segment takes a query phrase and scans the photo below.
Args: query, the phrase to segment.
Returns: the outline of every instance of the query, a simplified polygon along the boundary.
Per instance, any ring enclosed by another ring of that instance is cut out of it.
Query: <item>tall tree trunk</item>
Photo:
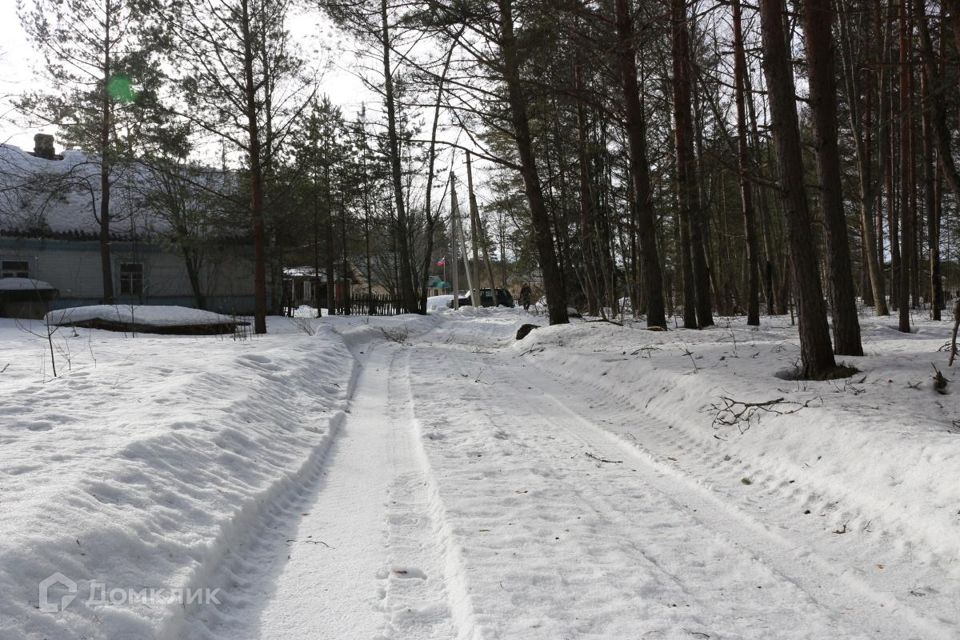
[[[749,179],[749,151],[747,126],[745,78],[747,73],[746,60],[744,50],[740,0],[732,0],[735,89],[735,97],[737,116],[737,141],[739,182],[747,252],[746,259],[748,292],[747,325],[759,325],[759,278],[758,247],[755,216],[752,194],[752,185]]]
[[[527,110],[528,102],[522,88],[511,0],[498,0],[501,34],[501,52],[503,60],[503,73],[507,91],[507,98],[521,165],[521,172],[530,209],[534,240],[538,253],[547,302],[550,324],[563,324],[568,322],[567,302],[560,270],[554,246],[549,214],[547,210],[537,169]]]
[[[860,221],[865,269],[867,273],[875,311],[878,316],[889,315],[885,297],[885,286],[875,230],[874,213],[877,191],[874,175],[874,164],[872,139],[873,87],[871,81],[874,71],[866,70],[866,81],[863,90],[863,114],[861,118],[861,92],[857,65],[855,61],[850,31],[849,14],[846,4],[842,2],[840,13],[840,30],[843,66],[851,131],[854,139],[859,179]]]
[[[796,107],[796,95],[786,34],[784,27],[784,0],[760,0],[761,26],[766,78],[769,95],[773,136],[776,143],[780,182],[780,192],[786,217],[792,275],[799,313],[799,331],[801,346],[801,376],[812,378],[824,378],[836,368],[825,310],[811,219],[804,183],[802,151]]]
[[[694,151],[694,135],[690,49],[690,33],[687,23],[686,0],[671,0],[671,20],[673,24],[673,81],[674,115],[677,127],[676,135],[678,176],[681,181],[681,206],[686,208],[690,229],[690,253],[693,264],[693,280],[696,297],[698,326],[707,327],[713,325],[713,306],[710,294],[710,272],[707,261],[705,224],[698,177],[697,157]]]
[[[184,258],[184,262],[194,299],[194,303],[198,309],[206,309],[206,298],[203,291],[201,276],[202,259],[200,250],[188,246],[187,241],[181,241],[181,252]],[[187,236],[180,235],[181,239]]]
[[[259,83],[262,88],[259,97],[263,121],[260,125],[261,158],[264,230],[267,245],[265,251],[265,269],[270,271],[270,293],[267,311],[275,314],[282,309],[283,286],[282,241],[277,216],[274,190],[275,134],[273,124],[274,111],[273,98],[275,88],[270,50],[268,43],[269,31],[264,26],[266,9],[264,0],[260,0],[253,8],[252,23],[252,33],[257,39],[257,48],[259,67]]]
[[[696,295],[696,285],[694,275],[693,258],[691,250],[690,224],[689,217],[690,213],[681,195],[678,201],[678,213],[675,238],[677,246],[677,255],[680,265],[680,270],[683,312],[683,327],[690,329],[698,329]]]
[[[325,211],[325,242],[326,300],[328,315],[337,315],[335,265],[336,260],[335,249],[335,239],[332,196],[332,187],[330,179],[329,162],[329,151],[326,155],[328,160],[324,167]],[[331,144],[328,139],[325,144]]]
[[[942,207],[943,193],[943,172],[935,172],[933,186],[934,191],[932,204],[933,208],[928,224],[929,262],[930,276],[931,316],[933,320],[941,320],[941,311],[944,306],[944,295],[941,268],[940,242],[941,236]]]
[[[322,317],[322,306],[319,295],[320,287],[320,212],[319,190],[321,182],[318,174],[314,168],[313,175],[313,182],[311,191],[313,214],[313,240],[314,258],[313,301],[317,308],[318,317]]]
[[[834,12],[830,0],[805,0],[803,18],[808,64],[810,103],[814,124],[816,153],[820,187],[820,204],[825,224],[828,252],[828,270],[830,275],[833,323],[834,349],[837,354],[859,356],[863,355],[853,279],[843,198],[836,110],[837,92],[832,32]]]
[[[922,130],[922,154],[924,211],[926,215],[929,276],[927,283],[927,292],[926,299],[931,305],[931,314],[935,313],[939,317],[939,309],[936,299],[936,285],[934,277],[934,255],[937,251],[934,242],[938,225],[937,217],[939,213],[935,175],[937,171],[937,163],[932,121],[929,105],[931,96],[929,80],[926,74],[921,74],[921,99],[925,106],[923,112],[921,124]]]
[[[396,242],[399,261],[399,278],[398,285],[401,302],[404,312],[415,313],[418,309],[410,252],[409,233],[406,204],[404,196],[400,146],[396,118],[396,109],[390,51],[390,38],[388,16],[388,0],[381,0],[381,16],[382,56],[384,79],[384,96],[387,119],[388,152],[390,163],[394,204],[396,212]]]
[[[633,40],[633,26],[628,0],[615,0],[616,22],[618,44],[617,54],[625,106],[626,126],[631,157],[630,167],[637,201],[637,229],[643,260],[643,277],[645,285],[647,316],[647,325],[651,327],[666,327],[663,291],[663,278],[657,244],[657,237],[651,193],[645,134],[645,123],[638,91],[636,57]]]
[[[254,280],[255,311],[254,324],[255,334],[266,334],[266,263],[264,247],[264,181],[257,99],[257,87],[254,77],[254,68],[255,58],[253,49],[255,35],[251,27],[251,20],[248,0],[243,0],[241,4],[241,30],[244,46],[244,71],[247,129],[249,144],[248,152],[250,165],[251,199],[255,267]]]
[[[763,235],[764,260],[762,266],[767,310],[767,314],[772,316],[778,313],[786,313],[786,302],[784,296],[779,296],[775,284],[777,277],[777,270],[774,258],[774,225],[768,199],[770,188],[759,188],[757,193],[758,197],[761,230]],[[750,126],[750,137],[753,144],[754,154],[758,153],[761,144],[757,119],[750,69],[748,68],[744,76],[747,112]],[[754,158],[754,164],[759,165]]]
[[[926,80],[929,84],[928,106],[932,118],[931,125],[939,164],[948,185],[955,194],[960,196],[960,174],[950,150],[950,131],[946,117],[946,101],[940,90],[935,90],[936,87],[946,87],[943,73],[939,68],[935,56],[927,18],[924,9],[924,2],[917,0],[916,13],[920,37],[920,48]],[[940,41],[941,51],[940,60],[946,60],[946,39],[943,34]],[[960,14],[952,17],[960,22]],[[960,51],[960,40],[955,44]],[[960,10],[960,0],[955,3]]]
[[[375,311],[375,304],[373,298],[371,240],[371,231],[370,227],[371,215],[371,207],[369,199],[368,178],[366,171],[366,154],[367,150],[366,141],[366,135],[364,131],[364,143],[362,155],[362,164],[364,193],[362,195],[362,202],[364,217],[365,270],[366,284],[366,291],[368,299],[368,311],[369,315],[374,315]]]
[[[672,45],[674,129],[678,214],[676,223],[679,229],[677,250],[681,266],[683,301],[683,320],[685,328],[698,329],[700,282],[695,253],[702,255],[702,247],[694,246],[692,238],[695,224],[692,220],[697,196],[692,136],[692,117],[690,107],[688,63],[684,58],[688,53],[685,7],[685,0],[671,0]]]
[[[891,309],[897,309],[899,301],[899,277],[900,261],[899,228],[896,201],[895,151],[896,145],[896,128],[894,124],[894,95],[893,72],[895,65],[893,50],[893,14],[895,10],[894,0],[887,0],[884,6],[881,0],[877,0],[875,6],[877,25],[882,25],[882,57],[880,66],[878,138],[879,146],[879,164],[883,172],[884,195],[883,200],[883,210],[878,209],[878,243],[879,259],[884,261],[883,224],[884,212],[886,216],[890,256],[890,287],[889,305]]]
[[[435,177],[436,149],[437,134],[443,93],[445,88],[445,83],[454,51],[462,33],[462,28],[456,35],[447,53],[441,75],[438,79],[437,92],[431,128],[431,134],[428,152],[428,168],[424,208],[426,225],[425,223],[426,246],[423,264],[423,273],[422,284],[419,294],[419,311],[422,315],[427,313],[428,278],[433,258],[434,237],[439,219],[439,210],[436,216],[432,213],[432,190]],[[367,194],[363,195],[366,203]]]
[[[112,124],[112,104],[108,88],[112,73],[113,13],[112,0],[108,0],[105,9],[103,49],[104,55],[102,97],[99,148],[100,156],[100,196],[99,219],[99,245],[101,261],[102,289],[102,300],[104,304],[114,304],[114,294],[110,240],[110,217],[112,153],[110,148]]]
[[[99,237],[99,244],[101,263],[102,287],[102,298],[103,304],[114,304],[114,295],[110,238],[110,218],[111,184],[109,160],[106,155],[110,153],[104,146],[104,155],[101,160],[100,175]]]
[[[916,13],[920,36],[920,49],[924,64],[923,80],[926,130],[924,134],[924,144],[925,168],[935,155],[936,161],[933,166],[933,174],[926,179],[928,192],[928,240],[931,310],[933,319],[940,320],[944,301],[940,260],[940,234],[943,184],[944,179],[956,196],[960,194],[960,175],[954,162],[950,146],[950,132],[947,125],[944,96],[933,90],[944,82],[943,73],[935,58],[923,0],[917,0]],[[940,34],[941,59],[945,59],[946,43],[945,33]]]
[[[341,189],[339,201],[340,223],[340,257],[342,272],[341,276],[342,286],[341,306],[343,315],[352,315],[351,301],[352,268],[348,259],[347,250],[347,209],[343,192]]]
[[[595,228],[595,217],[594,200],[591,183],[588,149],[588,136],[586,110],[582,97],[583,87],[581,66],[577,62],[574,67],[574,83],[577,96],[577,143],[580,215],[579,226],[579,238],[584,269],[584,287],[588,313],[592,316],[598,316],[600,304],[597,289],[598,278],[596,272],[596,266],[594,246]]]
[[[912,122],[910,117],[912,80],[912,70],[910,66],[910,12],[907,0],[900,0],[899,9],[899,108],[898,112],[900,125],[900,200],[901,240],[899,290],[899,331],[910,333],[910,295],[914,245],[913,232],[913,221],[914,213],[911,207],[912,201],[913,179]]]

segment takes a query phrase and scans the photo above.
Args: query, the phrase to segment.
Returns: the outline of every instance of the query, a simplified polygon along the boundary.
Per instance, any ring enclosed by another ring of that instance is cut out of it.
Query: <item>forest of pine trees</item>
[[[899,330],[910,332],[912,313],[939,319],[960,282],[958,263],[960,172],[952,154],[960,116],[960,0],[728,0],[446,0],[442,1],[338,0],[22,0],[19,14],[33,45],[44,57],[52,91],[23,94],[18,107],[32,121],[57,126],[65,142],[96,154],[101,166],[105,300],[109,301],[109,195],[112,173],[125,163],[144,162],[191,185],[189,167],[211,164],[211,150],[238,180],[222,180],[224,197],[248,233],[256,256],[257,332],[264,332],[266,313],[279,308],[282,270],[292,260],[311,265],[330,280],[354,266],[390,288],[407,312],[426,312],[427,278],[450,246],[450,192],[455,178],[463,215],[481,229],[479,248],[490,257],[476,279],[484,286],[510,286],[530,277],[546,301],[550,323],[567,323],[570,307],[592,315],[636,314],[655,328],[711,326],[716,316],[743,315],[756,326],[768,315],[791,314],[799,320],[802,377],[827,378],[837,371],[836,355],[862,355],[859,317],[897,313]],[[321,58],[332,56],[361,76],[375,98],[346,114],[325,88]],[[322,11],[343,34],[343,49],[309,52],[290,35],[290,24],[308,11]]]

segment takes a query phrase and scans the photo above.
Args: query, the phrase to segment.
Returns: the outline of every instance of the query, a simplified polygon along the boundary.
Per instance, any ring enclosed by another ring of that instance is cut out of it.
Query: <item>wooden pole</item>
[[[450,177],[451,209],[452,243],[452,260],[453,274],[452,278],[453,290],[453,303],[452,308],[459,309],[459,266],[458,262],[459,258],[459,213],[456,196],[455,185],[455,176],[451,170]]]

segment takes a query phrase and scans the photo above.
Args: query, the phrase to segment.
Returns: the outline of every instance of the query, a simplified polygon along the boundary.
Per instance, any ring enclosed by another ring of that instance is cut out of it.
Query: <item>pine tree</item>
[[[285,24],[291,0],[208,0],[184,3],[174,0],[155,0],[164,3],[163,18],[173,43],[171,62],[185,108],[179,113],[198,129],[225,141],[243,154],[250,193],[250,222],[254,247],[254,291],[255,303],[254,326],[257,333],[266,333],[267,294],[266,285],[267,257],[267,191],[278,156],[298,114],[306,107],[311,92],[300,76],[304,63],[292,53]]]
[[[40,121],[58,128],[64,144],[89,152],[98,174],[98,202],[93,213],[99,228],[103,302],[109,304],[115,299],[110,245],[111,237],[111,189],[142,145],[145,128],[161,114],[157,96],[162,80],[156,60],[164,42],[159,38],[152,0],[19,0],[18,11],[22,24],[32,43],[43,53],[51,90],[31,92],[19,100],[19,108]]]
[[[837,122],[837,89],[833,39],[834,11],[830,0],[804,0],[803,22],[807,52],[811,110],[813,115],[816,153],[820,187],[820,203],[826,231],[835,353],[844,355],[863,356],[856,305],[856,294],[853,283],[846,219],[844,208]]]
[[[770,102],[770,112],[779,168],[779,190],[786,217],[793,288],[797,300],[801,346],[801,376],[815,379],[829,376],[836,366],[832,350],[818,267],[817,251],[813,239],[812,222],[804,182],[804,174],[798,118],[796,108],[796,94],[784,23],[784,0],[761,0],[760,4],[765,72]]]

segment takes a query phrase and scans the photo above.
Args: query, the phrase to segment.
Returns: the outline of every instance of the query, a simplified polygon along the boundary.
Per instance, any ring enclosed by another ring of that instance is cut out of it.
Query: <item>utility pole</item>
[[[453,292],[453,303],[452,308],[459,309],[459,250],[458,246],[460,241],[459,236],[459,229],[460,225],[455,187],[455,176],[451,170],[450,177],[451,209],[451,221],[453,242],[452,243],[452,262],[453,274],[452,278]]]
[[[471,152],[467,150],[467,168],[469,199],[471,214],[479,231],[482,227],[479,210],[473,184],[472,171]],[[481,233],[480,240],[488,277],[490,282],[492,301],[492,307],[498,306],[496,292],[496,284],[493,273],[486,235]],[[479,288],[479,267],[477,267],[477,282]]]
[[[472,252],[471,279],[471,296],[474,306],[479,307],[481,304],[479,286],[480,288],[480,271],[478,233],[478,222],[474,210],[472,199],[472,190],[468,185],[468,190],[470,193],[470,223]]]
[[[459,206],[457,202],[457,218],[458,230],[460,238],[460,246],[461,254],[464,258],[464,269],[467,279],[468,290],[470,293],[471,303],[474,307],[479,306],[479,298],[474,286],[472,272],[468,260],[468,251],[466,243],[466,236],[462,224],[462,218],[459,214]]]

